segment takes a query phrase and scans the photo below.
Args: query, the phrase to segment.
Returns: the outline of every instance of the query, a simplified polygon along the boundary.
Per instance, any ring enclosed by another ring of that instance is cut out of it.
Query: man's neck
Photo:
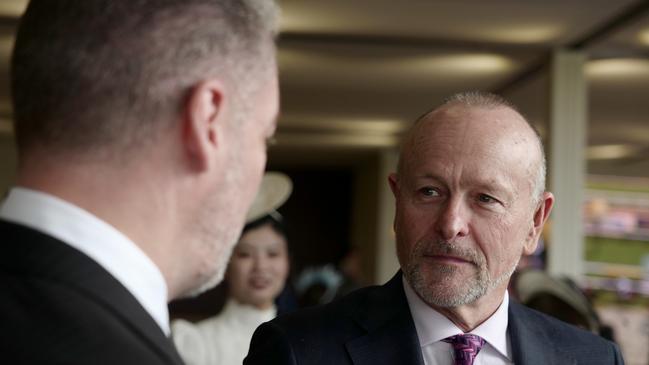
[[[114,227],[136,244],[156,265],[162,273],[169,287],[168,266],[164,255],[169,256],[169,246],[174,236],[173,221],[168,212],[174,212],[173,207],[167,206],[169,202],[164,199],[166,195],[161,184],[153,181],[165,181],[151,175],[149,171],[124,168],[115,168],[100,164],[54,164],[44,161],[35,165],[21,166],[16,179],[16,185],[49,194],[78,206]],[[147,199],[147,194],[152,199]]]
[[[474,302],[468,304],[455,307],[440,307],[428,303],[428,305],[446,317],[465,332],[469,332],[479,326],[493,315],[502,303],[507,286],[503,285],[502,287],[493,288],[483,296]]]

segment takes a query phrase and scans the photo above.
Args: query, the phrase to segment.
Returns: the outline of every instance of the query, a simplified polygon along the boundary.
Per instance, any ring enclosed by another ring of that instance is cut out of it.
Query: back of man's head
[[[99,152],[111,157],[124,158],[134,150],[151,144],[159,133],[173,124],[183,112],[182,107],[189,92],[201,80],[216,75],[227,84],[242,104],[274,65],[267,53],[273,51],[273,38],[275,31],[275,6],[270,0],[49,0],[31,2],[20,24],[12,61],[12,88],[16,137],[20,160],[35,149],[51,153],[93,154]]]

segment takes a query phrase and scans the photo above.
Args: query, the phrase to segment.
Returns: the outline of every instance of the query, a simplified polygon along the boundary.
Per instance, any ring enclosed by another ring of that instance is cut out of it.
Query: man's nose
[[[458,198],[454,197],[449,199],[448,199],[442,207],[437,220],[437,225],[436,229],[443,240],[450,242],[458,238],[464,237],[469,234],[468,222],[470,213],[464,202]]]

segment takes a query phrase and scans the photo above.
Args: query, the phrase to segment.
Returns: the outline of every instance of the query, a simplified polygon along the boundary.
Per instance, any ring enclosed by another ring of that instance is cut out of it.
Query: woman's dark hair
[[[242,235],[248,231],[269,224],[273,229],[277,233],[283,237],[288,241],[287,237],[286,228],[283,222],[283,220],[280,214],[276,212],[271,212],[271,213],[261,217],[246,224],[242,231]]]

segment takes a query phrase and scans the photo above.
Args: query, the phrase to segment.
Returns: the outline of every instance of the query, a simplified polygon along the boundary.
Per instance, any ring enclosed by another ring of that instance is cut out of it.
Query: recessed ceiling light
[[[590,76],[631,76],[640,74],[649,75],[649,60],[636,58],[620,58],[618,59],[606,59],[589,61],[586,65],[585,71]]]
[[[495,72],[507,70],[513,66],[511,60],[501,55],[495,54],[488,54],[460,54],[444,55],[428,57],[421,57],[404,61],[409,67],[413,67],[417,69],[427,69],[446,72],[458,72],[464,74],[479,74]]]
[[[28,3],[28,0],[3,0],[0,3],[0,15],[7,17],[13,17],[17,18],[21,16],[24,12]]]
[[[638,39],[642,44],[647,45],[649,46],[649,29],[646,29],[638,33]]]
[[[499,28],[483,31],[480,33],[496,41],[516,43],[543,43],[548,42],[558,37],[562,31],[561,27],[554,25],[543,24],[533,25],[512,25],[511,23],[503,24],[503,28]]]
[[[280,122],[280,128],[294,128],[304,130],[316,130],[337,131],[353,133],[392,134],[403,133],[407,126],[400,119],[374,118],[342,118],[322,117],[291,115],[293,116],[283,116]]]
[[[632,145],[620,144],[611,144],[607,145],[601,145],[591,146],[587,148],[587,158],[590,160],[601,160],[618,159],[631,157],[635,155],[638,151],[638,147]]]

